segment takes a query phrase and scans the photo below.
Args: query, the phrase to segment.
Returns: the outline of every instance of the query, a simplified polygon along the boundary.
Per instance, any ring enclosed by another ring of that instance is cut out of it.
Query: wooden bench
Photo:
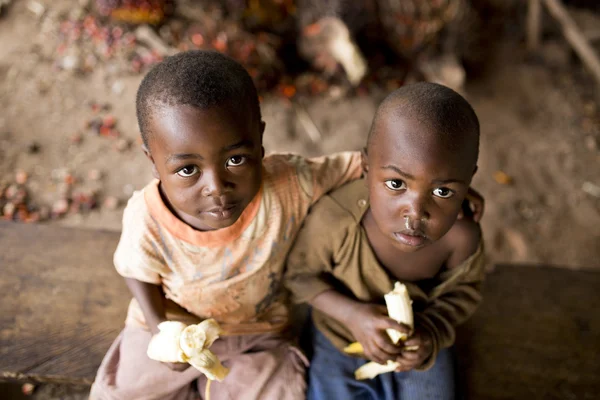
[[[0,281],[0,378],[13,378],[47,382],[90,383],[105,352],[122,327],[130,293],[112,266],[112,257],[119,233],[61,228],[53,226],[0,223],[0,263],[2,274]],[[457,347],[460,355],[458,374],[468,399],[597,399],[600,392],[600,306],[600,273],[571,271],[557,268],[522,266],[497,266],[496,271],[489,275],[484,294],[484,302],[475,316],[459,330]]]
[[[0,229],[0,377],[22,379],[45,382],[91,383],[101,360],[111,343],[122,328],[127,306],[131,295],[123,281],[112,266],[112,257],[119,237],[119,233],[98,231],[78,230],[41,225],[27,225],[2,222]]]

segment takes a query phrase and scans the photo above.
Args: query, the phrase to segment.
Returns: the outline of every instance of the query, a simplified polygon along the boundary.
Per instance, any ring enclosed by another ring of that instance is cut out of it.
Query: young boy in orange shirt
[[[190,51],[168,58],[149,72],[141,84],[137,96],[137,113],[145,150],[157,179],[132,196],[124,212],[122,235],[114,256],[115,269],[124,277],[134,296],[129,308],[125,328],[104,359],[91,392],[91,399],[186,399],[194,396],[193,383],[203,393],[207,378],[188,364],[165,364],[147,358],[146,349],[160,322],[171,320],[192,324],[213,317],[221,326],[224,334],[210,348],[231,371],[226,379],[213,385],[210,390],[213,399],[304,399],[306,359],[287,335],[289,324],[288,306],[279,289],[285,257],[310,206],[326,192],[361,176],[360,153],[348,152],[312,159],[280,154],[263,157],[262,136],[266,125],[262,120],[255,86],[245,69],[235,61],[217,52]]]

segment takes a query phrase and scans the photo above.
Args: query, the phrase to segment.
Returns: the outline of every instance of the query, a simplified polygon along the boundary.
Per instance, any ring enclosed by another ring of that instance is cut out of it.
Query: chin
[[[429,244],[425,244],[418,246],[410,246],[400,243],[395,242],[394,247],[401,251],[406,253],[410,253],[418,251],[425,247]]]
[[[231,226],[236,223],[239,218],[241,214],[239,215],[234,215],[228,218],[224,219],[215,219],[211,218],[205,219],[204,223],[212,228],[216,230],[219,229],[223,229]]]

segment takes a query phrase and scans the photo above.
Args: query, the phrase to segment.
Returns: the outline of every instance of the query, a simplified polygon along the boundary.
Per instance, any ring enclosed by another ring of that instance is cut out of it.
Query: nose
[[[226,193],[231,184],[223,177],[217,172],[211,171],[204,171],[203,180],[202,195],[208,197],[219,197]]]
[[[406,201],[403,205],[402,212],[402,217],[406,221],[407,227],[410,226],[410,229],[415,230],[419,228],[421,223],[429,219],[430,215],[428,211],[428,197],[420,194],[416,194],[409,197],[407,195]]]

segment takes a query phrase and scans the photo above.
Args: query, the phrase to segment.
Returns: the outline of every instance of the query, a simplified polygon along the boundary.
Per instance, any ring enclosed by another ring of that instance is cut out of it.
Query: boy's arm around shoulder
[[[325,194],[353,180],[360,178],[362,174],[362,165],[360,152],[340,152],[324,156],[312,158],[297,157],[294,161],[299,182],[302,189],[311,199],[311,204],[316,202]]]
[[[352,222],[352,216],[345,210],[338,206],[336,202],[327,195],[314,205],[305,220],[288,255],[284,277],[284,284],[291,293],[293,303],[308,303],[319,294],[333,288],[330,278],[348,235],[348,227]]]
[[[475,312],[482,299],[481,290],[485,274],[485,262],[481,232],[478,224],[469,219],[462,219],[457,221],[451,230],[444,239],[449,247],[450,254],[446,263],[446,269],[440,275],[441,282],[429,294],[429,303],[423,311],[415,314],[415,324],[427,332],[431,336],[433,347],[432,355],[417,369],[422,370],[428,369],[434,364],[438,351],[454,344],[455,338],[455,327],[464,322]]]

